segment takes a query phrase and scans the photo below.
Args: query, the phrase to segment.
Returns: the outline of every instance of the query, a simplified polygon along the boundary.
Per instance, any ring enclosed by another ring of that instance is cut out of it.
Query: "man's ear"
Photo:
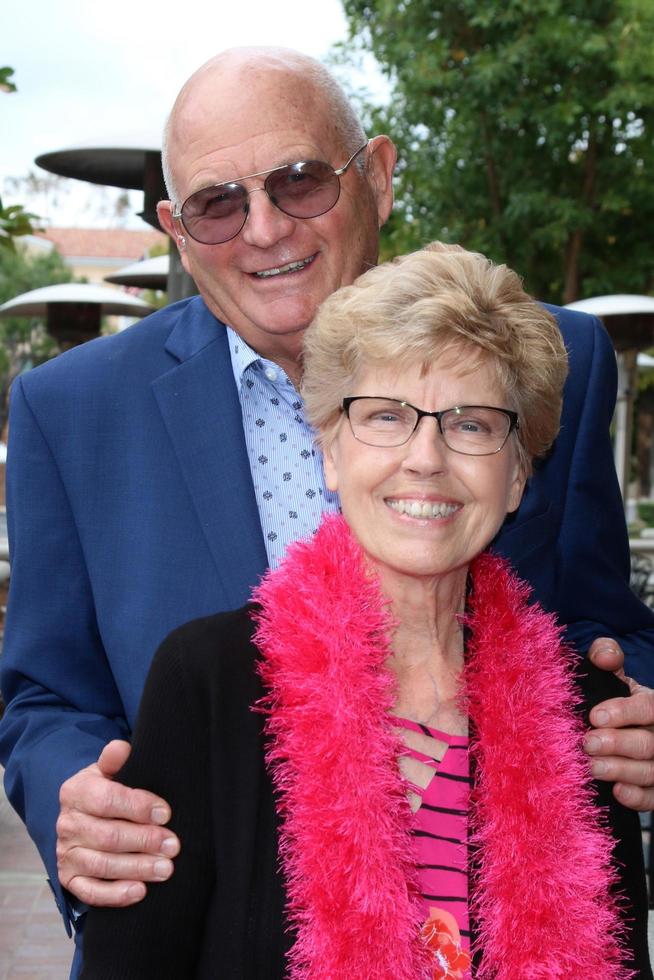
[[[393,188],[392,179],[397,156],[396,147],[387,135],[378,135],[370,140],[368,151],[368,172],[376,199],[379,227],[383,226],[390,215],[393,205]]]
[[[157,214],[160,225],[163,231],[169,235],[175,242],[180,233],[172,216],[172,202],[168,200],[162,200],[157,203]]]
[[[173,218],[172,209],[173,206],[171,201],[165,200],[157,203],[157,214],[160,225],[163,231],[168,234],[176,245],[180,254],[180,258],[185,271],[190,274],[186,253],[186,238],[182,225]]]

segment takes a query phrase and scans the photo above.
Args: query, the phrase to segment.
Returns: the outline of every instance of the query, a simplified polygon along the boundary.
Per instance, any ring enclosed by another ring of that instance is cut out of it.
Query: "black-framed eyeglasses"
[[[376,447],[398,447],[408,442],[423,418],[430,417],[436,419],[440,433],[447,447],[455,452],[467,455],[480,456],[491,455],[500,452],[506,443],[511,432],[519,427],[518,414],[511,410],[492,406],[464,405],[433,412],[424,411],[405,401],[375,396],[351,396],[343,399],[342,410],[348,419],[353,436],[362,443]]]
[[[340,180],[356,158],[369,145],[367,140],[349,159],[343,167],[336,169],[326,162],[313,160],[298,162],[247,175],[236,180],[206,187],[190,195],[178,210],[173,210],[172,217],[179,220],[188,234],[201,244],[222,244],[237,236],[244,226],[249,212],[249,197],[255,191],[248,191],[240,182],[251,178],[265,176],[263,187],[254,190],[264,190],[273,204],[284,213],[295,218],[311,218],[320,216],[333,208],[339,199],[341,187]]]

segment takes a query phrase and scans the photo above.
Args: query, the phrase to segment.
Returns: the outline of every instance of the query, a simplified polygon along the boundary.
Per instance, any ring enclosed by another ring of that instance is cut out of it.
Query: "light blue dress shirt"
[[[312,535],[318,527],[323,513],[338,511],[338,496],[325,487],[321,452],[314,447],[314,434],[305,417],[302,401],[293,383],[279,365],[261,357],[233,330],[227,326],[229,346],[233,371],[242,409],[243,427],[261,525],[270,566],[275,567],[281,559],[289,542]]]

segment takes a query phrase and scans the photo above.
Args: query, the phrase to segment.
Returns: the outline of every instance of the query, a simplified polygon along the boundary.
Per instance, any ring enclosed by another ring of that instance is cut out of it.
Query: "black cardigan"
[[[271,783],[263,762],[263,716],[250,708],[264,693],[253,666],[257,653],[252,641],[251,607],[194,621],[171,633],[158,651],[149,674],[134,735],[132,753],[119,778],[127,785],[149,789],[170,802],[173,816],[170,825],[183,843],[172,877],[167,882],[149,885],[145,900],[126,909],[90,909],[84,929],[84,964],[80,980],[271,980],[281,980],[285,974],[285,955],[294,940],[284,917],[285,888],[278,867],[277,819]],[[638,815],[616,803],[607,784],[598,784],[598,803],[608,806],[622,891],[627,895],[626,917],[638,979],[652,978],[647,949],[647,901]],[[601,700],[624,692],[613,676],[583,666],[579,679],[589,707]]]

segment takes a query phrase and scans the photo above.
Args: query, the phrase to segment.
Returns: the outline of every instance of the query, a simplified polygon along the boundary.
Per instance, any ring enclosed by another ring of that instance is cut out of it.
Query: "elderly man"
[[[172,628],[190,618],[242,605],[267,564],[276,562],[290,540],[313,532],[323,511],[338,506],[326,489],[297,391],[303,332],[323,298],[377,261],[378,229],[390,215],[395,149],[385,135],[367,140],[342,92],[321,65],[285,49],[239,49],[222,54],[199,70],[181,90],[167,127],[164,160],[170,199],[159,204],[160,221],[175,242],[202,295],[167,308],[125,333],[79,347],[20,379],[13,391],[9,483],[12,589],[2,670],[7,704],[0,740],[8,793],[40,849],[65,920],[80,914],[77,902],[121,906],[140,900],[146,885],[169,877],[180,842],[164,827],[170,815],[166,801],[149,792],[125,789],[110,780],[124,759],[145,676],[156,646]],[[637,676],[650,677],[654,619],[627,589],[628,549],[607,434],[615,393],[615,366],[610,345],[598,322],[582,315],[557,310],[572,360],[561,434],[553,455],[536,475],[519,512],[496,541],[547,608],[556,610],[582,652],[599,636],[619,638]],[[643,727],[654,722],[652,693],[637,688],[631,698],[599,706],[591,739],[596,775],[614,781],[617,798],[638,809],[651,806],[653,736]],[[611,640],[595,645],[594,655],[610,670],[622,664]]]

